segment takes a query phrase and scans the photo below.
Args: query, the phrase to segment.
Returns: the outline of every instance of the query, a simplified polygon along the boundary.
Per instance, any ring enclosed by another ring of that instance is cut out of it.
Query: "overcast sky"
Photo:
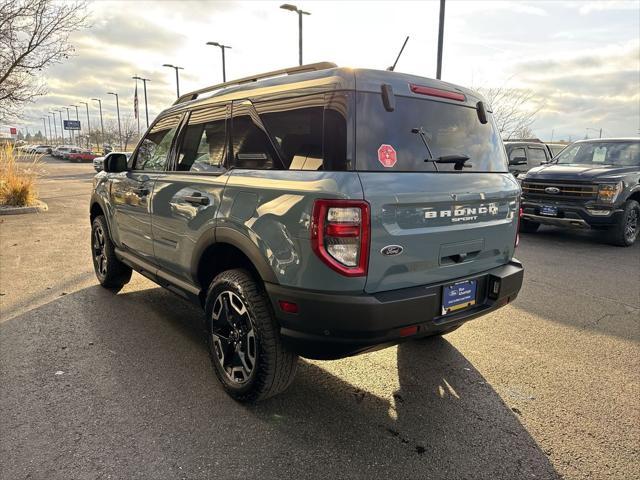
[[[505,87],[533,89],[543,107],[533,127],[535,135],[546,140],[554,139],[583,138],[587,128],[603,129],[605,136],[638,136],[640,128],[640,1],[513,2],[447,1],[442,79],[468,87]],[[27,108],[30,131],[42,129],[42,116],[49,110],[97,97],[102,98],[105,120],[115,118],[115,100],[107,91],[119,92],[122,117],[132,115],[134,81],[130,77],[137,74],[152,79],[148,86],[150,120],[175,100],[175,71],[161,67],[165,62],[181,66],[180,87],[182,93],[222,81],[220,49],[204,44],[211,40],[233,46],[227,53],[227,79],[298,64],[297,15],[279,8],[280,2],[259,1],[227,2],[168,1],[99,1],[89,5],[92,26],[72,37],[77,56],[45,72],[50,93]],[[331,61],[343,66],[383,69],[391,65],[406,35],[411,37],[396,70],[435,79],[439,2],[432,1],[306,1],[295,4],[312,14],[304,17],[304,62]],[[92,101],[91,120],[98,123],[97,103]],[[144,127],[144,100],[140,89],[140,105]],[[85,123],[86,113],[81,112],[80,120]]]

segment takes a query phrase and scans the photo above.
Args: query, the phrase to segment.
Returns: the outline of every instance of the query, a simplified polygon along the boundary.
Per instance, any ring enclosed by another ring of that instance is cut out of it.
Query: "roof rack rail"
[[[175,105],[197,99],[200,95],[230,86],[254,82],[263,79],[284,75],[288,75],[312,71],[328,69],[338,67],[334,62],[320,62],[268,72],[217,84],[187,93],[179,97],[174,104]]]

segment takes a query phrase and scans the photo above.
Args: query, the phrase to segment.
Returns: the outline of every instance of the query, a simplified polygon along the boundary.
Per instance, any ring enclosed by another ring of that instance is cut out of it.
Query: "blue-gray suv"
[[[506,305],[518,295],[523,279],[523,267],[514,257],[518,231],[520,186],[508,171],[505,151],[488,106],[477,93],[448,83],[394,72],[340,68],[330,63],[319,63],[249,77],[185,94],[158,116],[128,159],[124,154],[111,154],[95,179],[90,208],[93,264],[100,284],[116,291],[128,282],[133,269],[177,294],[204,306],[208,339],[214,371],[229,395],[241,401],[258,401],[285,390],[295,375],[297,358],[334,359],[374,350],[409,340],[450,332],[465,322]]]

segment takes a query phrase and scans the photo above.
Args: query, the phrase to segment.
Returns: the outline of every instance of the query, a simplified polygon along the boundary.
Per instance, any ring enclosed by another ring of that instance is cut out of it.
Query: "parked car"
[[[505,141],[504,143],[509,162],[509,171],[517,177],[530,169],[547,163],[553,156],[550,148],[545,144],[541,142],[529,141]]]
[[[133,152],[111,152],[105,156],[97,157],[96,156],[93,160],[93,165],[96,172],[100,172],[104,170],[103,169],[104,161],[112,155],[112,154],[117,153],[124,153],[126,156],[128,161],[132,153]]]
[[[98,156],[90,150],[84,149],[78,150],[73,150],[69,152],[65,157],[72,162],[92,161]]]
[[[606,230],[612,244],[629,247],[637,240],[640,216],[640,138],[581,140],[570,145],[559,154],[551,164],[532,169],[522,178],[522,205],[523,211],[521,231],[533,233],[543,224],[575,228]]]
[[[70,146],[67,150],[63,151],[62,154],[61,158],[64,160],[71,160],[70,154],[77,154],[85,151],[86,150],[82,148],[77,146]]]
[[[31,152],[37,154],[47,154],[51,153],[52,149],[52,147],[48,145],[37,145],[31,149]]]
[[[64,154],[69,152],[72,148],[76,148],[74,146],[70,145],[61,145],[52,150],[52,156],[56,158],[63,158]]]
[[[298,355],[320,359],[342,358],[406,341],[451,332],[465,322],[502,307],[517,297],[523,278],[523,265],[513,257],[517,242],[520,187],[508,170],[504,149],[490,112],[477,92],[445,82],[395,72],[338,68],[334,64],[321,63],[272,72],[189,92],[157,117],[131,156],[113,154],[105,161],[105,172],[95,176],[90,208],[93,265],[100,285],[117,291],[130,280],[133,268],[170,290],[204,306],[211,357],[216,375],[227,392],[239,401],[257,401],[284,390],[294,377]]]

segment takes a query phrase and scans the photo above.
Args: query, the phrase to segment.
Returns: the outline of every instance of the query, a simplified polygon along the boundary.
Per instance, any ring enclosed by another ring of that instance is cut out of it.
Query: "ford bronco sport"
[[[250,77],[185,94],[155,120],[128,161],[124,154],[111,154],[95,179],[90,208],[93,262],[99,283],[116,291],[129,281],[133,269],[181,296],[203,305],[213,370],[228,393],[240,401],[257,401],[285,390],[294,376],[298,355],[318,359],[335,359],[393,345],[408,339],[448,333],[467,321],[497,309],[517,297],[523,278],[523,267],[513,256],[517,241],[520,187],[508,170],[504,148],[487,105],[475,92],[443,82],[392,72],[338,68],[332,63],[318,63]]]
[[[621,246],[632,246],[637,239],[640,219],[640,139],[599,139],[578,141],[565,148],[550,164],[533,169],[521,177],[523,193],[523,215],[520,229],[525,232],[533,233],[543,224],[584,229],[605,230],[611,243]]]

